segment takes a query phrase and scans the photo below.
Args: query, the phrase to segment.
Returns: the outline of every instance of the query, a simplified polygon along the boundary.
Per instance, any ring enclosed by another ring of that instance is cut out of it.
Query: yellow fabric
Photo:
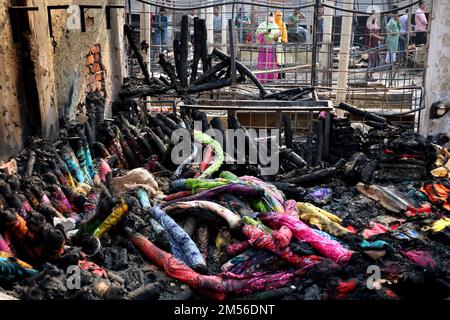
[[[14,257],[16,263],[23,267],[23,268],[32,269],[33,267],[29,264],[21,260]],[[13,257],[10,253],[2,251],[0,251],[0,257],[3,258],[9,258]]]
[[[450,218],[444,218],[436,221],[432,224],[431,228],[434,232],[438,232],[443,230],[448,226],[450,226]]]
[[[287,33],[287,29],[286,25],[283,21],[282,18],[282,14],[280,11],[276,11],[275,14],[275,23],[277,24],[282,35],[281,38],[281,42],[286,43],[287,43],[288,39]]]
[[[349,233],[347,229],[341,226],[342,219],[330,213],[311,204],[307,203],[298,202],[297,207],[300,213],[300,219],[307,222],[312,225],[316,226],[318,229],[323,230],[335,236],[338,236]]]
[[[439,167],[431,171],[431,174],[435,177],[446,177],[448,176],[448,172],[446,168],[444,167]]]

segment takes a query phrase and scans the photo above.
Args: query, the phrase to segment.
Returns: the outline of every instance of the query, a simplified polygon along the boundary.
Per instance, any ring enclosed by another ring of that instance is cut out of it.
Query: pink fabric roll
[[[286,214],[279,214],[271,212],[259,216],[262,222],[274,229],[278,229],[282,226],[286,226],[292,231],[294,236],[299,240],[308,243],[322,255],[340,264],[346,264],[352,258],[352,252],[344,247],[338,242],[334,240],[324,238],[318,234],[311,228],[297,218]]]

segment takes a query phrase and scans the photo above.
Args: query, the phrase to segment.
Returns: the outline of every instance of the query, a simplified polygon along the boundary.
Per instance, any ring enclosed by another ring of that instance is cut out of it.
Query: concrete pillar
[[[151,45],[151,14],[150,5],[143,3],[141,3],[140,24],[140,42],[144,41],[144,39],[147,44]],[[149,72],[150,72],[150,55],[151,51],[150,47],[147,53],[148,54],[142,54],[145,62],[147,63],[147,67]]]
[[[28,0],[27,3],[30,6],[37,6],[40,10],[29,14],[30,18],[31,37],[30,42],[34,46],[33,55],[34,65],[36,77],[37,88],[39,96],[39,107],[41,116],[42,132],[42,136],[47,139],[52,140],[58,137],[59,125],[59,115],[55,95],[55,80],[53,54],[54,49],[50,38],[47,17],[47,6],[50,0]]]
[[[338,72],[337,87],[336,102],[341,102],[345,100],[347,91],[348,79],[348,69],[350,53],[351,42],[352,26],[353,14],[348,12],[342,12],[343,18],[342,17],[341,31],[340,46],[339,57]],[[343,6],[343,8],[351,10],[353,9],[353,0],[348,0]]]
[[[332,78],[332,63],[330,66],[329,63],[330,57],[333,53],[333,45],[326,43],[331,43],[332,39],[333,19],[333,9],[324,6],[324,23],[323,38],[322,42],[324,43],[320,51],[319,59],[321,68],[330,68],[330,70],[325,70],[323,73],[323,80],[327,82],[331,82]],[[322,3],[332,5],[334,1],[326,0]]]
[[[425,78],[425,103],[426,109],[422,111],[419,131],[423,136],[434,135],[441,133],[450,133],[450,112],[438,119],[429,119],[430,108],[433,102],[443,99],[450,101],[450,3],[448,0],[434,0],[433,3],[430,25],[430,32],[428,38],[428,43],[429,47],[428,54],[428,60]]]
[[[111,83],[112,101],[118,101],[118,94],[121,88],[123,82],[123,78],[127,75],[126,64],[126,53],[124,45],[124,35],[123,26],[125,23],[125,10],[119,9],[115,9],[111,11],[111,29],[108,33],[111,50],[111,72],[113,76],[111,78]],[[110,116],[110,109],[106,109],[106,116]]]
[[[209,55],[212,52],[213,48],[214,41],[213,24],[213,16],[214,11],[213,7],[208,7],[210,8],[206,8],[206,18],[205,20],[207,32],[207,37],[208,51]],[[207,1],[212,3],[212,0]]]

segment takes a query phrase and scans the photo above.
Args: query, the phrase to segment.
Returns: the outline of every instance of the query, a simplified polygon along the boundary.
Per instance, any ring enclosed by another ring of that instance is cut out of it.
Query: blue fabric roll
[[[154,206],[149,211],[153,218],[161,224],[168,233],[172,247],[173,255],[184,262],[189,266],[193,268],[206,268],[206,263],[197,246],[194,242],[184,230],[167,214],[158,206]]]

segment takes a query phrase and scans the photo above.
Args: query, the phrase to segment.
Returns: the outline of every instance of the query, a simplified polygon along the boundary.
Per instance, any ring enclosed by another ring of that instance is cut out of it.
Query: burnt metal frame
[[[8,9],[10,17],[12,27],[12,31],[13,39],[14,43],[18,43],[20,35],[19,34],[19,22],[18,24],[19,19],[18,14],[19,12],[28,11],[37,11],[40,9],[36,6],[29,6],[31,7],[25,6],[10,6]]]
[[[53,31],[52,22],[51,11],[54,10],[60,10],[69,8],[69,5],[48,5],[47,8],[48,22],[49,30],[50,37],[53,38]]]
[[[276,112],[278,129],[282,127],[282,118],[283,112],[309,112],[310,114],[314,112],[325,112],[323,139],[323,146],[322,150],[323,158],[327,159],[329,155],[329,139],[331,123],[331,113],[334,109],[331,100],[322,100],[290,101],[268,100],[204,100],[199,103],[201,104],[194,105],[186,104],[183,102],[178,106],[181,108],[186,107],[191,109],[214,110],[222,110],[227,112],[227,115],[233,114],[237,111],[272,111]]]
[[[88,9],[103,9],[103,6],[99,5],[79,5],[80,11],[80,18],[81,28],[81,32],[86,32],[85,17],[85,10]]]

